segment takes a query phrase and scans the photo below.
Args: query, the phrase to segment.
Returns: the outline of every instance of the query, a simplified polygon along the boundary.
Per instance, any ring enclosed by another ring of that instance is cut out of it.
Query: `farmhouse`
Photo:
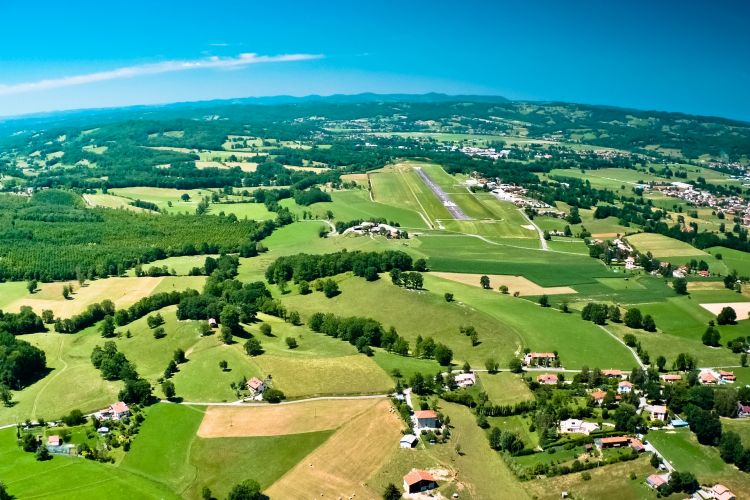
[[[130,411],[128,405],[123,402],[117,402],[107,408],[100,411],[95,414],[96,418],[100,420],[118,420],[122,418],[126,417],[130,415]]]
[[[591,397],[597,404],[601,405],[603,402],[608,392],[598,389],[591,393]]]
[[[52,435],[48,437],[47,442],[47,446],[50,447],[57,447],[61,445],[62,441],[59,435]]]
[[[725,486],[721,484],[717,484],[708,490],[714,499],[719,500],[735,500],[736,496]]]
[[[459,388],[463,388],[467,387],[472,386],[476,383],[476,375],[472,372],[470,373],[462,373],[455,376],[455,381]]]
[[[405,434],[400,440],[400,448],[412,448],[417,444],[418,440],[417,436],[410,434]]]
[[[616,437],[605,437],[600,439],[596,439],[595,442],[598,448],[602,449],[613,448],[618,448],[626,446],[630,446],[634,451],[641,452],[646,449],[640,440],[626,436],[618,436]]]
[[[541,366],[548,367],[552,365],[557,358],[557,354],[546,352],[531,352],[526,354],[524,358],[524,364],[527,366]]]
[[[647,405],[644,407],[644,411],[648,414],[650,420],[654,420],[665,421],[668,413],[666,406],[660,405]]]
[[[253,396],[257,396],[263,393],[265,389],[265,383],[256,377],[249,379],[246,384],[247,388]]]
[[[723,382],[727,383],[731,383],[735,382],[736,378],[736,377],[734,373],[729,371],[719,370],[719,379]]]
[[[542,374],[537,376],[537,382],[544,385],[554,385],[558,383],[558,377],[556,374],[552,374],[546,373],[548,374]]]
[[[599,425],[591,422],[587,422],[577,419],[568,419],[560,421],[559,430],[560,428],[560,433],[578,433],[587,435],[600,429]]]
[[[737,416],[740,418],[745,418],[750,417],[750,405],[744,405],[740,402],[738,402],[738,411]]]
[[[436,412],[432,410],[418,410],[420,411],[415,411],[414,415],[417,423],[417,427],[421,429],[424,428],[430,428],[432,429],[439,428],[439,423],[438,416]]]
[[[631,393],[632,391],[632,383],[631,383],[627,381],[622,381],[618,383],[618,393],[623,394]]]
[[[423,470],[413,469],[408,474],[404,476],[404,488],[407,493],[415,493],[427,491],[437,488],[437,483],[434,477],[428,472]]]
[[[648,476],[646,480],[646,484],[650,487],[654,489],[658,488],[662,485],[667,483],[669,478],[669,474],[659,475],[653,474]]]
[[[622,371],[623,370],[615,369],[606,369],[601,372],[604,377],[611,378],[618,378],[623,379],[627,378],[627,374]]]
[[[661,379],[666,383],[670,384],[676,382],[681,381],[682,379],[681,375],[675,374],[666,374],[661,376]]]
[[[713,385],[718,383],[718,379],[711,370],[705,370],[700,372],[699,378],[699,382],[704,385]]]

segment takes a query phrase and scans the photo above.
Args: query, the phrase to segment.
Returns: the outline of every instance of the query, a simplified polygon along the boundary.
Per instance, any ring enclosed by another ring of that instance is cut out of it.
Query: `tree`
[[[254,337],[250,337],[244,344],[244,348],[247,354],[251,356],[256,356],[261,354],[264,352],[261,344],[259,340],[255,339]]]
[[[424,258],[420,258],[414,261],[414,270],[418,272],[426,272],[427,270],[427,264],[425,259]]]
[[[446,302],[452,302],[454,299],[454,294],[449,292],[446,292],[444,295]]]
[[[642,322],[643,329],[649,332],[655,332],[656,330],[656,326],[655,322],[653,318],[650,314],[646,314],[643,318],[643,324]]]
[[[515,357],[512,357],[509,361],[508,366],[509,364],[509,370],[513,373],[522,373],[523,371],[523,366],[521,360]]]
[[[661,355],[657,357],[656,361],[657,367],[659,372],[663,372],[666,365],[666,358],[662,355]]]
[[[677,278],[672,281],[673,288],[677,294],[682,295],[688,295],[688,281],[684,278]]]
[[[611,305],[608,309],[608,319],[615,323],[619,323],[622,321],[620,308],[616,305]]]
[[[637,344],[637,338],[632,334],[629,333],[624,335],[623,339],[627,346],[631,347],[635,347]]]
[[[323,285],[323,293],[327,298],[331,298],[339,294],[340,292],[338,284],[332,279],[326,279]]]
[[[190,195],[187,193],[183,193],[180,198],[183,202],[188,202],[190,199]]]
[[[148,381],[144,379],[139,378],[137,379],[129,379],[125,381],[125,387],[120,391],[119,396],[120,400],[129,403],[145,404],[148,403],[152,396],[152,388]]]
[[[45,324],[50,324],[54,323],[54,314],[52,310],[46,309],[42,311],[42,319]]]
[[[479,337],[477,332],[473,331],[470,335],[470,338],[472,346],[475,347],[479,345],[480,343]]]
[[[227,327],[224,325],[222,325],[220,335],[222,341],[226,344],[231,344],[233,341],[233,335],[231,329]]]
[[[480,283],[481,287],[485,289],[489,289],[491,288],[490,283],[490,278],[486,275],[482,275],[480,278]]]
[[[265,336],[272,336],[272,328],[270,324],[266,323],[262,323],[259,328],[260,332],[261,333]]]
[[[285,341],[289,349],[295,349],[298,345],[296,339],[295,339],[292,337],[287,337],[286,336]]]
[[[232,334],[236,334],[241,330],[240,321],[240,314],[237,308],[234,306],[227,304],[223,308],[220,314],[220,323],[222,324],[222,328],[228,329]]]
[[[4,384],[0,384],[0,399],[4,406],[8,407],[12,406],[13,400],[12,393],[9,387]]]
[[[202,500],[212,500],[213,497],[210,488],[207,486],[203,486],[202,490],[201,495]]]
[[[99,330],[102,337],[106,338],[110,338],[115,336],[115,323],[112,315],[106,315],[103,320]]]
[[[640,419],[636,412],[636,408],[632,405],[627,403],[621,403],[615,412],[613,418],[615,422],[615,429],[619,431],[630,432],[634,432],[640,424]]]
[[[166,398],[170,400],[175,396],[176,392],[174,383],[170,380],[165,380],[161,385],[162,390]]]
[[[722,433],[719,446],[721,458],[726,462],[730,464],[735,463],[741,459],[744,450],[741,438],[736,432],[730,431]]]
[[[738,397],[738,392],[733,388],[725,387],[716,390],[714,396],[714,409],[721,417],[735,417],[737,413]]]
[[[710,346],[716,347],[720,345],[720,332],[713,326],[709,325],[702,337],[703,344]]]
[[[717,317],[717,321],[718,325],[730,325],[736,323],[737,315],[735,310],[731,307],[728,306],[723,308],[720,312]]]
[[[402,494],[399,490],[393,483],[389,483],[386,487],[383,494],[383,500],[398,500],[402,498]]]
[[[263,395],[264,399],[269,403],[276,404],[280,402],[286,398],[283,392],[277,389],[269,388],[265,390]]]
[[[211,334],[212,334],[212,329],[209,325],[207,321],[201,321],[198,326],[198,333],[202,336],[207,336]]]
[[[166,336],[165,328],[160,326],[153,330],[153,337],[156,339],[160,339]]]
[[[227,500],[261,500],[265,497],[261,492],[260,484],[254,480],[248,479],[239,484],[234,486],[228,495]]]
[[[453,354],[452,350],[443,344],[438,342],[435,347],[434,352],[434,356],[436,361],[442,366],[449,366],[451,363]]]
[[[42,445],[39,445],[36,451],[36,460],[39,461],[44,461],[51,460],[52,456],[46,446]]]
[[[179,348],[175,350],[173,354],[173,358],[176,363],[181,364],[187,362],[187,360],[186,355],[184,350],[180,348]]]
[[[219,362],[219,366],[222,371],[226,371],[228,368],[228,363],[226,360],[222,360]]]
[[[62,294],[65,300],[69,299],[71,292],[69,285],[64,285],[62,289]]]
[[[27,290],[28,290],[30,294],[32,294],[36,291],[38,284],[36,280],[33,279],[27,282]]]
[[[485,362],[485,368],[487,369],[488,373],[493,374],[498,372],[499,370],[499,363],[493,358],[488,358]]]
[[[503,294],[507,294],[509,293],[509,289],[508,286],[504,285],[502,285],[499,287],[499,291]]]
[[[696,368],[696,359],[689,354],[685,353],[679,353],[675,361],[673,366],[675,370],[682,371],[690,371]]]
[[[642,314],[640,310],[636,308],[629,308],[624,317],[624,321],[625,325],[631,328],[638,329],[642,328]]]
[[[691,404],[687,406],[685,413],[690,424],[690,429],[694,432],[699,443],[706,445],[715,445],[720,439],[722,432],[721,423],[718,415],[712,412]]]
[[[1,482],[0,483],[0,500],[13,500],[14,498],[13,496],[8,493],[5,485]]]
[[[747,367],[748,363],[748,357],[747,353],[742,353],[740,356],[740,363],[742,367]]]
[[[303,280],[299,282],[298,286],[298,290],[301,295],[306,295],[312,292],[311,291],[310,285],[308,281]]]
[[[539,297],[538,302],[540,306],[546,308],[546,307],[550,307],[550,303],[549,298],[547,295],[541,295],[543,296]]]

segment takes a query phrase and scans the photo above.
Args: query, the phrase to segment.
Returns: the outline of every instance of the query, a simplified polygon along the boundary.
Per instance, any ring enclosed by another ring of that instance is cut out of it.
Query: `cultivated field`
[[[271,498],[340,497],[350,497],[372,498],[378,496],[381,490],[376,490],[369,486],[369,480],[386,462],[390,454],[397,448],[403,423],[393,411],[389,401],[381,401],[373,407],[349,421],[319,447],[268,489],[267,493]]]
[[[718,315],[724,307],[731,307],[737,314],[737,319],[740,320],[747,319],[750,312],[750,302],[725,302],[723,303],[702,303],[699,305],[714,315]]]
[[[296,403],[283,403],[279,405],[245,406],[214,406],[207,409],[197,434],[200,438],[274,436],[292,434],[297,434],[336,429],[364,413],[371,414],[378,407],[382,407],[383,399],[351,399],[349,400],[330,400],[308,401]]]
[[[509,295],[518,292],[522,296],[536,296],[538,295],[573,294],[577,292],[571,287],[543,287],[534,283],[522,276],[496,275],[489,275],[491,289],[499,293],[499,287],[503,285],[507,286]],[[456,282],[474,286],[481,287],[480,280],[481,275],[476,274],[460,273],[432,272],[434,276]]]

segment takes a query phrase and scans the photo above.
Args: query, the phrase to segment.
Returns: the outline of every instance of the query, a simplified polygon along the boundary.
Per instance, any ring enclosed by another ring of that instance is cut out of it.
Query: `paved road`
[[[314,401],[335,400],[377,399],[386,398],[390,396],[389,394],[378,394],[376,395],[348,396],[331,396],[317,397],[287,401],[283,401],[273,405],[275,406],[290,405]],[[178,404],[194,406],[246,406],[250,407],[255,406],[269,406],[269,403],[263,402],[251,403],[244,400],[240,400],[232,402],[206,402],[184,401],[177,403],[161,399],[160,403],[173,404]]]
[[[420,177],[435,194],[440,199],[442,203],[451,214],[455,220],[470,220],[471,218],[464,213],[460,207],[450,199],[450,197],[433,181],[429,177],[423,169],[416,166],[414,169]]]
[[[548,243],[544,238],[544,234],[542,230],[531,220],[523,209],[518,209],[522,215],[528,222],[531,225],[535,228],[539,236],[541,247],[542,250],[547,251],[549,250]]]

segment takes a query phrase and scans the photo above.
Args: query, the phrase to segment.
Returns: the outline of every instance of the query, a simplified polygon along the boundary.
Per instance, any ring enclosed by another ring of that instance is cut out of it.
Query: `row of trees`
[[[125,384],[118,397],[126,403],[148,404],[152,398],[152,388],[149,382],[138,375],[135,365],[127,359],[123,353],[119,351],[116,344],[112,341],[106,341],[103,347],[95,346],[91,355],[91,360],[94,367],[100,370],[102,377],[108,380],[122,380]]]

